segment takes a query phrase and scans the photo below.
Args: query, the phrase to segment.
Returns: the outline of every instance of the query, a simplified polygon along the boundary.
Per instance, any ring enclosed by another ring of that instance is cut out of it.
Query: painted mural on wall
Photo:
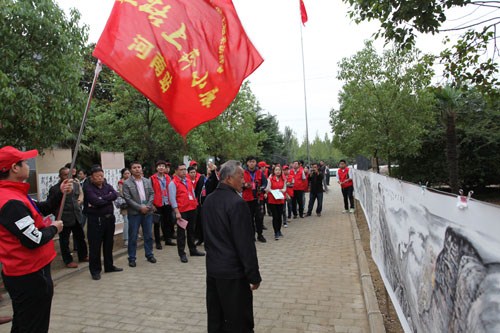
[[[500,332],[500,207],[470,200],[466,208],[459,208],[455,197],[432,192],[419,186],[369,172],[356,171],[354,175],[355,195],[361,204],[370,228],[372,254],[399,315],[402,325],[406,332]]]

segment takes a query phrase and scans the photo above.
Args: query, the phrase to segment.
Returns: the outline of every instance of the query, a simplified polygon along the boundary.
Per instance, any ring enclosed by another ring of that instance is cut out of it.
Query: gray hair
[[[233,176],[239,169],[241,167],[241,163],[238,161],[234,160],[230,160],[222,164],[220,172],[220,178],[223,182],[224,181],[229,177]]]

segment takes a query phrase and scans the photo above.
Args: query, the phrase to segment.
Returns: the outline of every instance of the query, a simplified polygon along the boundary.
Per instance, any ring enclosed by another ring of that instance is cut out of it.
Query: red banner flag
[[[113,70],[158,106],[166,116],[173,128],[184,137],[195,127],[220,115],[235,98],[244,79],[248,76],[264,61],[246,35],[231,0],[116,0],[115,4],[104,30],[92,54]]]
[[[301,19],[304,26],[307,21],[308,21],[308,18],[305,6],[303,0],[300,0],[300,5]]]

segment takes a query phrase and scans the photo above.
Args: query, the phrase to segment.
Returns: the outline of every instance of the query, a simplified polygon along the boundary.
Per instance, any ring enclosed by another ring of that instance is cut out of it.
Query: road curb
[[[368,317],[369,327],[371,333],[385,333],[386,331],[383,320],[382,314],[379,308],[374,288],[365,253],[362,244],[359,231],[353,214],[349,214],[349,219],[351,224],[355,246],[356,255],[360,274],[361,285],[366,308]]]

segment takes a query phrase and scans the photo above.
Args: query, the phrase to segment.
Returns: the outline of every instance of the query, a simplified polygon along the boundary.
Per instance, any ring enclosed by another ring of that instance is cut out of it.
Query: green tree
[[[73,135],[70,124],[74,124],[82,113],[84,101],[78,85],[81,77],[81,69],[82,50],[87,37],[86,28],[79,25],[80,17],[78,11],[72,11],[67,19],[62,10],[51,0],[39,0],[35,1],[23,0],[5,0],[0,7],[0,56],[2,60],[0,66],[0,104],[2,108],[0,115],[0,145],[11,145],[42,149],[49,147]]]
[[[290,163],[297,158],[298,153],[299,149],[299,143],[294,131],[291,127],[287,126],[286,126],[284,130],[283,137],[283,144],[284,148],[283,153],[286,160],[286,163]]]
[[[259,133],[254,130],[257,116],[261,109],[256,97],[251,90],[250,81],[245,81],[235,99],[225,111],[218,117],[194,130],[194,132],[199,134],[203,139],[207,147],[206,151],[209,156],[214,156],[219,163],[231,159],[241,160],[250,155],[259,155],[261,151],[260,145],[265,137],[265,133]]]
[[[265,134],[265,138],[263,140],[261,144],[261,158],[266,161],[279,163],[283,164],[285,160],[285,156],[283,154],[283,137],[279,129],[279,123],[275,116],[268,113],[266,114],[258,111],[255,126],[255,132]]]
[[[445,67],[444,76],[461,89],[465,89],[469,86],[476,86],[479,91],[489,95],[497,93],[500,86],[498,79],[499,65],[494,59],[494,55],[498,50],[496,46],[496,29],[500,21],[498,16],[485,17],[481,14],[475,15],[476,9],[485,8],[492,11],[500,9],[500,3],[496,1],[450,0],[437,1],[433,0],[414,0],[410,1],[396,0],[342,0],[351,6],[350,15],[356,22],[376,20],[380,21],[380,28],[375,36],[385,38],[386,42],[393,41],[399,46],[411,48],[415,43],[417,33],[462,32],[456,44],[443,50],[440,55],[440,61]],[[450,29],[441,29],[442,25],[447,21],[447,9],[466,7],[471,7],[471,12],[463,17],[467,17],[467,22]],[[483,57],[489,46],[494,48],[492,57]]]
[[[331,111],[331,122],[335,145],[349,156],[356,156],[360,154],[384,159],[390,166],[396,156],[411,155],[417,152],[421,144],[420,138],[425,134],[424,124],[432,121],[433,94],[427,89],[433,74],[427,57],[421,57],[417,51],[403,51],[391,50],[385,51],[381,57],[375,51],[371,42],[366,42],[365,48],[350,58],[344,58],[340,63],[339,79],[345,82],[339,97],[340,109]]]

